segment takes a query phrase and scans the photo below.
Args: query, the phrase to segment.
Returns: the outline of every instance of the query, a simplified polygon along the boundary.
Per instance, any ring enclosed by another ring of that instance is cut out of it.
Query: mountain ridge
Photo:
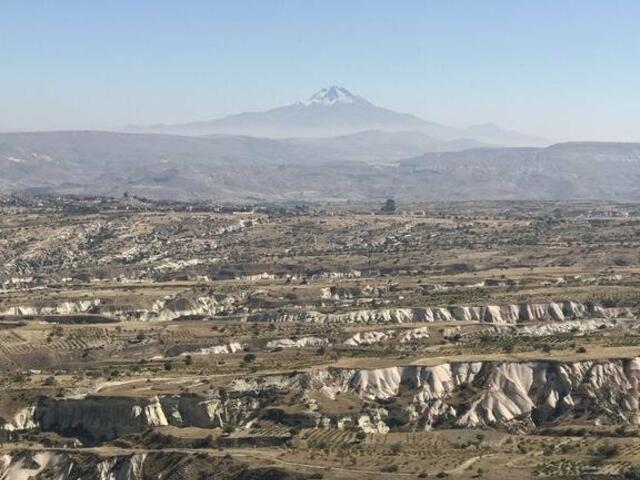
[[[459,151],[433,152],[404,159],[381,161],[373,156],[384,147],[384,137],[372,131],[367,135],[380,137],[381,144],[364,139],[364,143],[372,146],[370,161],[361,161],[357,139],[348,138],[349,144],[341,145],[344,139],[312,139],[303,144],[287,141],[234,136],[192,137],[124,133],[71,131],[67,132],[0,134],[0,189],[7,192],[48,193],[119,196],[127,192],[154,199],[197,200],[250,203],[261,202],[313,202],[380,201],[393,196],[399,201],[466,200],[577,200],[640,201],[637,180],[640,176],[640,144],[615,142],[570,142],[543,148],[529,147],[500,148],[484,146]]]
[[[126,126],[125,131],[140,133],[155,133],[194,136],[210,135],[214,133],[233,134],[272,138],[309,137],[335,137],[370,130],[393,132],[409,130],[416,130],[442,141],[465,139],[505,146],[545,146],[552,143],[544,139],[505,129],[494,124],[483,124],[460,129],[425,120],[411,114],[398,112],[378,106],[340,86],[332,86],[318,91],[305,100],[263,111],[244,112],[210,120],[173,124],[160,124],[145,126]]]

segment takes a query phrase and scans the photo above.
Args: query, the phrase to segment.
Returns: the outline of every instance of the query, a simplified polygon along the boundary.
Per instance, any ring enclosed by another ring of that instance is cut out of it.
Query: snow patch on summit
[[[301,104],[306,106],[315,105],[322,105],[331,106],[340,103],[344,104],[365,103],[367,102],[360,97],[353,94],[345,88],[337,86],[332,86],[330,87],[321,89],[306,100],[301,102]]]

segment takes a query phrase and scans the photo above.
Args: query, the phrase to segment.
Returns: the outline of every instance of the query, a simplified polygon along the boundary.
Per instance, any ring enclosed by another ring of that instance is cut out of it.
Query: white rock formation
[[[326,345],[329,343],[327,338],[321,337],[308,336],[295,339],[286,338],[273,340],[268,342],[266,346],[270,349],[279,348],[302,348],[312,346],[319,346]]]
[[[352,346],[369,345],[387,340],[393,337],[396,333],[392,330],[383,332],[381,331],[373,331],[359,332],[353,335],[346,340],[344,344]]]
[[[261,272],[263,273],[250,275],[237,276],[236,279],[237,280],[245,282],[252,282],[266,280],[274,280],[278,279],[278,276],[274,274],[270,274],[266,272]]]
[[[37,428],[37,425],[34,420],[35,406],[29,406],[19,410],[8,423],[3,424],[5,425],[0,425],[0,429],[8,431],[21,430],[26,430],[30,429]]]
[[[46,452],[36,452],[32,456],[22,455],[15,455],[5,454],[0,457],[0,479],[5,480],[29,480],[35,478],[42,472],[47,471],[53,471],[62,472],[70,466],[70,460],[64,455],[52,452],[44,451]],[[66,480],[65,476],[60,478]]]
[[[6,430],[40,429],[71,437],[82,431],[87,441],[111,439],[124,435],[143,432],[150,427],[163,425],[206,428],[244,425],[256,418],[275,397],[293,392],[304,392],[300,399],[300,406],[309,405],[295,415],[312,415],[316,424],[357,425],[364,431],[388,432],[387,412],[367,405],[375,401],[401,398],[394,412],[396,422],[400,404],[403,421],[419,428],[433,428],[444,422],[466,427],[492,426],[509,429],[525,429],[578,411],[612,424],[636,424],[640,414],[640,358],[610,360],[565,362],[551,361],[497,361],[445,363],[433,366],[412,365],[367,369],[343,368],[323,368],[291,373],[242,377],[233,380],[222,394],[203,397],[192,395],[169,395],[146,398],[109,397],[101,396],[69,399],[45,398],[32,408],[21,411],[2,427]],[[345,394],[362,399],[362,411],[355,410],[351,420],[333,417],[322,411],[322,405]],[[319,395],[327,397],[324,402],[311,401]]]
[[[542,325],[530,326],[525,326],[517,330],[517,334],[521,334],[535,336],[547,336],[562,333],[571,333],[577,336],[590,332],[615,327],[616,320],[601,319],[603,320],[590,319],[585,320],[576,320],[561,322],[547,323]]]
[[[473,427],[494,424],[507,426],[515,422],[520,426],[530,426],[533,422],[532,413],[535,408],[539,418],[552,417],[574,408],[608,416],[617,421],[631,423],[637,416],[640,403],[640,358],[630,360],[590,361],[567,363],[539,361],[531,362],[482,362],[442,364],[433,367],[407,366],[373,369],[334,369],[316,373],[311,382],[314,388],[334,400],[338,393],[352,392],[364,400],[397,398],[404,384],[403,394],[411,396],[412,407],[423,424],[428,427],[449,414],[461,426]],[[455,391],[468,383],[473,394],[463,409],[449,404]]]
[[[99,307],[101,303],[100,299],[94,299],[92,300],[88,300],[71,302],[71,301],[61,303],[53,306],[12,306],[1,312],[0,315],[12,316],[45,315],[65,315],[86,313],[95,307]]]
[[[91,454],[78,454],[72,455],[63,451],[18,451],[0,455],[0,480],[31,480],[37,478],[44,478],[60,480],[77,480],[90,478],[97,480],[142,480],[149,477],[145,475],[145,468],[149,455],[145,453],[126,455],[97,457]],[[156,467],[163,464],[156,459]],[[147,475],[156,469],[151,468]],[[159,474],[164,475],[165,471]]]
[[[354,310],[341,313],[326,313],[310,310],[273,315],[258,316],[254,319],[281,322],[340,323],[344,324],[357,323],[384,323],[447,322],[457,321],[480,322],[499,324],[513,324],[529,321],[563,321],[580,318],[615,318],[630,315],[630,310],[623,308],[607,308],[599,306],[588,306],[584,304],[568,301],[560,303],[522,304],[471,306],[435,307],[415,308],[391,308]]]
[[[43,431],[52,431],[73,437],[79,431],[84,432],[87,441],[106,440],[133,433],[139,433],[151,427],[170,425],[180,427],[193,426],[203,428],[223,427],[228,424],[239,425],[249,420],[261,406],[260,401],[252,395],[235,398],[200,397],[191,395],[183,396],[159,396],[147,398],[133,398],[100,396],[68,399],[48,398],[43,399],[35,406],[30,408],[28,417],[21,417],[14,423],[7,423],[0,425],[0,429],[13,431],[37,428]]]
[[[401,344],[410,342],[415,340],[419,340],[429,338],[429,327],[421,327],[413,329],[404,330],[404,331],[400,333],[398,339]]]
[[[218,345],[207,347],[202,347],[199,351],[195,352],[185,352],[180,355],[183,356],[193,355],[197,354],[202,355],[207,355],[211,354],[215,355],[220,354],[227,354],[240,352],[244,349],[241,344],[237,342],[232,342],[228,344]]]
[[[380,433],[385,434],[389,432],[390,428],[383,422],[383,417],[387,415],[387,411],[383,409],[379,409],[371,415],[362,415],[358,418],[357,423],[359,428],[365,433]]]
[[[233,303],[233,299],[229,299],[225,302],[219,302],[215,297],[209,296],[204,296],[193,298],[169,297],[158,300],[147,310],[133,313],[138,319],[143,320],[169,321],[178,318],[188,316],[211,316],[226,312],[228,309],[229,303]],[[116,314],[125,317],[132,316],[130,312],[123,311]]]

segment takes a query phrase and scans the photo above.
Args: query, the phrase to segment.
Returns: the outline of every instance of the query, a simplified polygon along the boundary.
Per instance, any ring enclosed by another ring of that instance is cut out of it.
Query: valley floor
[[[374,205],[327,205],[310,208],[240,207],[154,202],[136,198],[12,197],[0,201],[0,480],[90,479],[165,480],[217,478],[228,480],[386,478],[640,478],[640,295],[640,207],[634,204],[513,202],[415,204],[386,216]]]

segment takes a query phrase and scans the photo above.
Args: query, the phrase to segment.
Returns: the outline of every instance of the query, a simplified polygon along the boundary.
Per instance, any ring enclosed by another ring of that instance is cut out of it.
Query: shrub
[[[203,438],[197,439],[194,440],[192,444],[192,448],[198,449],[203,448],[209,448],[213,447],[214,443],[214,440],[212,436],[208,435],[208,436]]]
[[[601,465],[604,461],[613,457],[617,455],[618,451],[618,447],[614,445],[606,444],[601,445],[593,452],[589,462],[591,465],[596,466]]]
[[[243,360],[246,363],[251,363],[255,361],[256,359],[256,355],[252,353],[246,353],[248,354],[244,355]]]
[[[390,450],[393,455],[395,455],[399,454],[402,450],[403,446],[401,442],[396,442],[390,445]]]
[[[630,466],[624,473],[624,477],[625,479],[634,480],[640,480],[640,467],[638,466]]]

